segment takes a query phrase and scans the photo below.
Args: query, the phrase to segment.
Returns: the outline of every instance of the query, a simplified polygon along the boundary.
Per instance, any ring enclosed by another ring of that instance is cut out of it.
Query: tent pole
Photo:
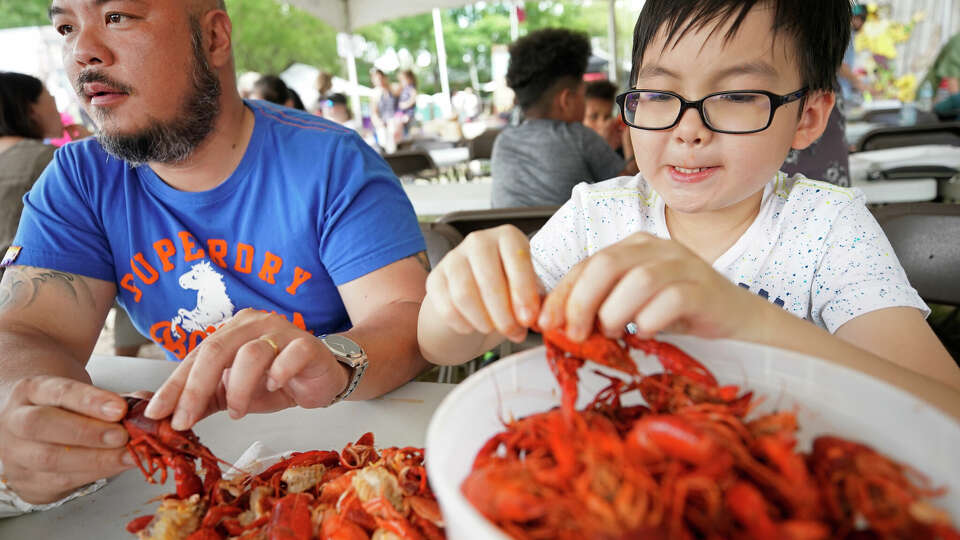
[[[355,121],[361,126],[363,122],[362,109],[360,101],[358,76],[357,73],[355,44],[350,7],[350,0],[342,0],[344,20],[344,31],[349,42],[346,48],[346,61],[348,73],[348,79],[351,84],[349,92],[351,107]]]
[[[616,0],[609,0],[608,23],[609,62],[608,65],[608,76],[611,82],[615,84],[619,84],[619,64],[617,44],[616,13]]]
[[[516,41],[519,37],[519,0],[516,0],[510,4],[510,17],[511,37],[511,41]]]
[[[449,116],[452,112],[451,98],[447,66],[447,60],[444,41],[442,23],[441,13],[439,8],[433,8],[433,16],[434,28],[437,51],[437,59],[440,69],[441,87],[443,98],[441,107],[445,116]]]

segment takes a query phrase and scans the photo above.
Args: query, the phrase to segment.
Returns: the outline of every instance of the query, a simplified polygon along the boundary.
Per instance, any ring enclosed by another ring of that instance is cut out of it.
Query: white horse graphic
[[[178,326],[188,333],[198,330],[203,331],[210,327],[224,322],[233,315],[234,306],[226,291],[222,275],[215,271],[208,261],[204,261],[195,265],[187,272],[180,276],[179,283],[182,288],[189,290],[197,290],[197,304],[193,310],[179,309],[176,317],[171,320],[173,337],[179,337]]]

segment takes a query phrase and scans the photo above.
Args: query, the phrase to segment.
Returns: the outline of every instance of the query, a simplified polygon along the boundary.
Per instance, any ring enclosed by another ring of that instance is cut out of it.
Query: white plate
[[[724,340],[707,340],[686,336],[668,336],[663,339],[676,344],[710,368],[722,384],[737,384],[764,399],[757,412],[796,409],[800,425],[799,449],[807,451],[814,436],[831,433],[862,442],[928,475],[936,486],[948,486],[948,495],[934,500],[934,504],[949,511],[956,525],[960,518],[960,424],[914,396],[861,373],[800,354],[747,343]],[[541,347],[507,357],[475,373],[451,392],[434,413],[427,431],[426,458],[429,479],[444,513],[449,538],[507,538],[471,506],[460,491],[460,485],[469,472],[478,449],[494,434],[504,428],[500,418],[521,417],[559,405],[559,392]],[[591,372],[597,366],[589,362],[581,372],[581,388],[578,407],[584,406],[606,382]],[[663,371],[655,359],[634,351],[640,372],[649,373]]]

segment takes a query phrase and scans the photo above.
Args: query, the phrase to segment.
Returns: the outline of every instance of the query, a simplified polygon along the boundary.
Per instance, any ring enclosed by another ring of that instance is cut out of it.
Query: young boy
[[[622,336],[626,323],[634,322],[643,337],[670,330],[710,338],[730,338],[802,352],[858,369],[915,392],[960,417],[960,371],[926,324],[927,307],[911,287],[884,234],[866,208],[861,192],[777,172],[790,148],[804,148],[821,135],[834,101],[835,76],[849,35],[850,7],[848,0],[647,0],[635,28],[633,90],[619,97],[630,130],[641,174],[575,187],[572,197],[528,244],[524,235],[510,225],[472,234],[442,260],[429,277],[418,330],[421,351],[430,362],[460,364],[507,338],[519,342],[534,323],[544,330],[563,327],[572,339],[583,340],[597,324],[610,337]],[[542,302],[538,285],[550,292]]]
[[[582,80],[590,53],[590,45],[585,35],[562,29],[545,29],[528,34],[510,46],[511,56],[507,74],[507,84],[514,90],[517,104],[523,112],[524,120],[520,125],[505,129],[497,138],[492,151],[491,166],[493,180],[492,204],[494,208],[561,204],[569,198],[573,187],[581,181],[594,182],[616,175],[636,173],[633,163],[625,163],[602,138],[582,124],[584,113],[584,84]]]
[[[616,85],[607,80],[595,80],[587,83],[585,91],[585,109],[583,124],[605,139],[612,149],[620,156],[629,161],[633,161],[633,152],[630,146],[628,132],[615,111]]]

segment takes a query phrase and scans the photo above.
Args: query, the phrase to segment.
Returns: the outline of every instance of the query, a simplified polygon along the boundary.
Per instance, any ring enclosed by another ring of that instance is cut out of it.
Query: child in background
[[[641,338],[667,330],[710,338],[728,338],[797,351],[857,369],[914,392],[960,416],[960,371],[924,320],[929,310],[909,283],[885,235],[871,215],[860,191],[777,172],[790,148],[804,149],[822,134],[835,100],[832,90],[850,31],[851,10],[849,0],[646,0],[635,29],[631,91],[618,97],[636,151],[640,174],[576,187],[571,198],[530,242],[512,225],[471,234],[430,273],[417,332],[423,356],[437,364],[459,364],[508,339],[519,342],[534,324],[545,330],[563,328],[573,340],[584,340],[596,325],[608,337],[622,336],[627,323],[634,323]]]
[[[510,46],[510,59],[506,80],[516,95],[516,104],[523,112],[523,120],[519,125],[506,128],[496,137],[491,156],[491,170],[493,182],[491,201],[494,208],[546,205],[560,205],[569,198],[573,187],[580,182],[595,182],[621,174],[636,173],[636,163],[623,161],[601,137],[583,125],[585,102],[585,85],[583,80],[591,50],[588,38],[583,34],[564,29],[549,28],[529,33]]]
[[[617,114],[615,100],[617,89],[616,85],[606,80],[599,80],[586,83],[586,100],[583,124],[594,131],[606,140],[619,156],[631,161],[633,160],[633,152],[626,127]]]

